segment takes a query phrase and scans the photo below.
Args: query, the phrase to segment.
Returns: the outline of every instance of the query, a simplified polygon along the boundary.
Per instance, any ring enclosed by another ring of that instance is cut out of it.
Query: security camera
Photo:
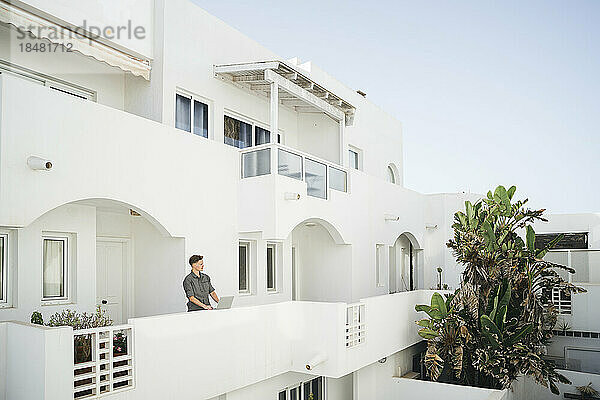
[[[35,156],[30,156],[27,160],[27,165],[33,170],[37,170],[48,171],[52,169],[53,165],[52,161]]]

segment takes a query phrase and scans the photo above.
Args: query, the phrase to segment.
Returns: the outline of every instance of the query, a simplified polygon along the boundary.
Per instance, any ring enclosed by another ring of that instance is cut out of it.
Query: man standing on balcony
[[[189,260],[192,271],[184,278],[183,287],[188,300],[187,307],[188,312],[202,310],[212,310],[209,299],[209,295],[218,303],[219,299],[214,288],[211,283],[210,277],[202,272],[204,267],[203,256],[199,255],[192,255]]]

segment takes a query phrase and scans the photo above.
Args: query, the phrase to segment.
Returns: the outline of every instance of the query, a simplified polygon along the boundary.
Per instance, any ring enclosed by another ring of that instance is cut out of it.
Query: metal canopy
[[[260,62],[216,65],[214,71],[216,76],[270,98],[273,83],[277,83],[279,103],[292,108],[297,112],[314,113],[325,113],[337,121],[345,120],[345,126],[352,125],[355,111],[355,107],[308,77],[303,73],[289,64],[282,61],[264,61]]]

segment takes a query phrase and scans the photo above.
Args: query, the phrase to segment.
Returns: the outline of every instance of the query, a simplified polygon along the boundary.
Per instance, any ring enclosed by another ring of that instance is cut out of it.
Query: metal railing
[[[307,182],[307,195],[328,200],[330,189],[342,192],[348,192],[348,175],[347,170],[340,166],[288,147],[277,144],[267,144],[241,150],[241,175],[243,179],[275,173],[294,179]]]
[[[135,388],[133,344],[133,325],[119,325],[106,327],[74,331],[73,338],[74,350],[73,383],[73,398],[78,400],[95,398]]]
[[[366,325],[365,304],[359,303],[347,305],[346,314],[345,343],[347,348],[351,348],[359,345],[365,343],[366,339]]]

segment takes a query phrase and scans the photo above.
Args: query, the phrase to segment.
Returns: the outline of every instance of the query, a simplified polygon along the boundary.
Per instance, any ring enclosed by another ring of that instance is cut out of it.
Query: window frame
[[[2,297],[0,297],[0,308],[9,307],[10,305],[10,278],[9,249],[10,243],[9,234],[4,232],[0,232],[0,238],[3,243],[2,250],[2,254],[0,256],[2,263],[2,269],[0,273],[2,276]]]
[[[277,282],[278,274],[278,254],[277,247],[278,247],[277,243],[271,242],[267,242],[266,249],[266,265],[265,263],[266,271],[266,289],[268,293],[276,293],[278,286]],[[269,281],[268,277],[269,273],[269,249],[272,249],[272,270],[273,268],[272,274],[273,286],[269,288]]]
[[[376,264],[375,279],[376,287],[385,287],[383,276],[383,271],[385,256],[385,244],[376,244],[376,261],[375,266]]]
[[[251,289],[250,268],[250,264],[251,256],[250,258],[251,244],[249,241],[240,240],[238,244],[238,293],[242,294],[247,295],[251,294]],[[239,285],[240,279],[240,270],[239,249],[241,247],[246,247],[246,263],[245,267],[246,271],[246,290],[241,290]]]
[[[363,154],[362,150],[354,146],[350,145],[348,147],[348,151],[347,155],[348,159],[348,165],[349,169],[352,169],[362,171],[363,169]],[[352,153],[356,154],[356,167],[352,166],[350,162],[350,154]]]
[[[173,125],[176,129],[193,134],[193,135],[207,139],[210,139],[211,135],[211,129],[210,129],[212,121],[211,115],[212,103],[210,100],[202,96],[197,95],[183,89],[177,88],[175,92],[174,112]],[[190,99],[190,131],[185,130],[177,127],[177,95]],[[207,107],[207,132],[206,136],[200,134],[194,133],[194,121],[195,117],[194,106],[194,102],[197,102],[203,104]]]
[[[68,234],[53,234],[48,233],[42,235],[41,248],[41,267],[42,271],[41,290],[41,301],[45,304],[52,304],[69,302],[71,297],[70,294],[71,287],[70,283],[71,269],[71,239]],[[44,244],[46,240],[57,241],[63,241],[63,277],[64,295],[59,297],[58,296],[48,297],[44,297]]]

